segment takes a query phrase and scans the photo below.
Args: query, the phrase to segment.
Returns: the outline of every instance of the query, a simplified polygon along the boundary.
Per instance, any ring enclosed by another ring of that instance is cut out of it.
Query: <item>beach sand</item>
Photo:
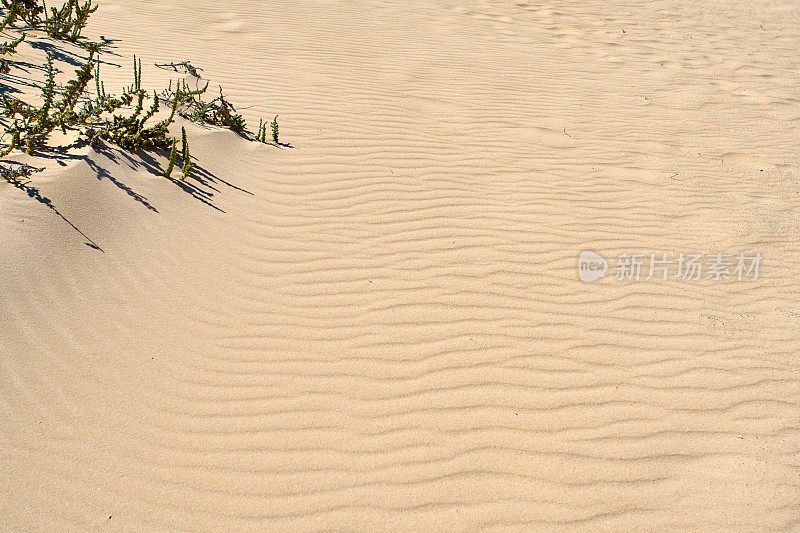
[[[143,60],[143,86],[159,90],[178,77],[153,63],[189,60],[240,109],[251,127],[278,114],[282,146],[255,143],[228,130],[178,121],[187,131],[197,170],[182,186],[156,174],[164,156],[85,147],[68,157],[16,158],[48,167],[28,183],[51,201],[52,209],[3,181],[0,189],[0,527],[12,530],[531,530],[798,529],[800,517],[800,5],[789,0],[616,2],[407,1],[103,0],[85,35],[115,39],[101,69],[108,90],[130,84],[132,55]],[[762,256],[758,279],[664,279],[617,280],[613,268],[620,254],[741,254]],[[577,275],[578,255],[594,250],[610,264],[606,278],[585,284]],[[42,51],[23,43],[19,56],[42,59]]]

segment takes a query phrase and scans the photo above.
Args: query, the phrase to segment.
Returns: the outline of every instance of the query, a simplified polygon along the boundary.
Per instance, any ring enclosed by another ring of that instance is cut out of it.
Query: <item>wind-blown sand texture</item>
[[[117,40],[104,68],[107,86],[130,84],[132,54],[143,59],[145,86],[161,89],[174,74],[153,67],[154,62],[190,60],[241,109],[250,126],[278,114],[285,148],[253,143],[225,130],[185,123],[199,173],[182,188],[150,171],[165,162],[112,148],[88,149],[30,179],[57,210],[104,251],[97,250],[52,210],[5,182],[0,183],[0,517],[3,529],[381,530],[568,529],[579,530],[798,529],[800,520],[800,4],[787,0],[517,2],[462,0],[404,1],[104,0],[85,31]],[[751,282],[578,281],[575,262],[581,250],[596,250],[610,259],[623,252],[761,252],[761,278]]]

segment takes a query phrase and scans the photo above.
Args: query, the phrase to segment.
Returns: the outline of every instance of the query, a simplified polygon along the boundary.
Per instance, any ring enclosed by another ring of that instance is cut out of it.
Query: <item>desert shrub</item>
[[[10,144],[4,149],[0,150],[0,157],[5,157],[11,153],[15,149],[16,149],[19,144],[19,134],[17,130],[12,133],[12,138]]]
[[[60,98],[56,101],[55,80],[55,72],[52,55],[47,53],[46,80],[42,90],[42,105],[38,107],[27,104],[18,99],[2,95],[3,114],[14,121],[14,125],[6,130],[19,138],[19,146],[31,154],[37,148],[43,146],[48,136],[58,126],[65,132],[83,124],[91,114],[90,110],[77,111],[76,106],[88,83],[91,79],[95,51],[93,48],[86,63],[76,70],[76,76],[66,84]]]
[[[81,36],[81,32],[88,22],[88,17],[98,9],[98,5],[93,5],[93,0],[87,0],[82,6],[78,0],[69,0],[59,9],[51,7],[51,11],[49,16],[45,13],[46,17],[41,25],[46,32],[53,38],[76,42]],[[44,11],[47,11],[45,0],[41,0],[44,6]]]
[[[76,129],[82,138],[93,143],[103,139],[130,151],[161,149],[168,150],[173,143],[167,129],[174,119],[176,105],[168,118],[150,126],[146,125],[159,109],[159,98],[155,92],[151,95],[141,87],[141,63],[134,65],[134,83],[125,89],[120,97],[107,94],[101,82],[97,78],[95,98],[78,106],[90,80],[99,74],[99,65],[95,66],[93,48],[86,62],[76,72],[75,77],[66,84],[62,92],[57,99],[55,75],[52,56],[48,54],[45,83],[42,89],[42,104],[38,107],[27,104],[20,100],[2,95],[4,115],[15,122],[7,131],[17,139],[16,146],[30,153],[44,145],[48,136],[58,126],[65,132]],[[123,113],[122,108],[135,103],[133,110],[130,114]],[[144,112],[145,101],[153,98],[148,110]]]
[[[13,19],[17,17],[21,18],[27,24],[32,27],[36,27],[41,22],[39,17],[45,10],[43,6],[39,4],[38,0],[0,0],[4,8],[8,10],[9,14],[13,13]]]
[[[0,55],[12,54],[16,52],[17,46],[26,38],[26,34],[24,32],[20,37],[16,39],[11,41],[3,42],[0,46]]]
[[[15,53],[18,45],[26,38],[26,34],[22,33],[20,37],[11,41],[3,42],[0,46],[0,56],[7,55]],[[7,14],[0,23],[0,31],[3,31],[14,22],[18,14],[16,6],[10,8]],[[0,73],[4,74],[10,72],[10,63],[7,59],[0,57]]]
[[[160,104],[158,94],[154,91],[149,109],[143,115],[145,100],[151,97],[149,93],[141,87],[141,61],[134,58],[134,83],[125,89],[120,97],[107,94],[101,82],[96,83],[96,99],[88,104],[89,115],[93,120],[82,130],[82,134],[93,142],[100,140],[108,141],[130,151],[161,149],[168,150],[172,147],[173,139],[169,136],[168,127],[173,122],[177,107],[177,99],[174,103],[169,117],[148,127],[147,122],[158,112]],[[121,107],[129,105],[135,101],[135,107],[129,116],[120,111]],[[99,80],[99,65],[96,74]]]
[[[205,110],[203,120],[206,122],[216,125],[226,127],[237,133],[243,133],[246,127],[246,123],[244,117],[236,111],[233,107],[224,97],[220,86],[220,96],[209,104]]]
[[[260,119],[258,128],[255,136],[255,140],[262,143],[266,143],[265,137],[266,133],[266,127],[262,119]]]
[[[129,151],[165,149],[170,155],[169,164],[163,175],[170,177],[177,160],[177,140],[169,135],[168,127],[173,123],[176,114],[195,122],[228,128],[240,134],[246,131],[245,119],[226,98],[221,86],[217,97],[209,101],[202,99],[208,88],[208,81],[202,89],[199,82],[201,69],[188,62],[156,64],[156,66],[197,77],[196,87],[192,90],[184,80],[158,94],[142,89],[142,63],[134,55],[133,82],[118,95],[108,94],[100,77],[100,62],[95,59],[103,44],[81,41],[82,45],[89,53],[87,60],[75,71],[75,75],[61,89],[56,80],[57,74],[52,55],[48,52],[45,67],[45,82],[40,86],[42,103],[36,107],[8,94],[0,94],[0,112],[7,120],[8,125],[2,137],[11,136],[9,144],[0,149],[0,156],[4,157],[17,148],[31,154],[43,147],[54,129],[77,132],[79,141],[96,145],[105,140]],[[90,16],[99,8],[92,0],[68,0],[59,8],[52,7],[48,10],[45,0],[0,0],[0,6],[7,11],[0,22],[0,32],[20,19],[33,29],[45,30],[52,38],[78,42]],[[183,129],[181,143],[182,180],[191,175],[192,166],[186,134]],[[23,33],[17,38],[0,44],[0,56],[11,55],[27,36]],[[169,118],[154,123],[152,119],[159,110],[162,101],[172,106]],[[267,124],[262,121],[255,139],[267,143]],[[278,143],[277,115],[270,124],[274,143]],[[9,71],[9,61],[0,57],[0,73]],[[95,79],[95,95],[90,97],[86,89],[91,79]]]
[[[97,10],[98,6],[93,4],[93,0],[87,0],[82,4],[77,0],[67,0],[61,8],[51,7],[48,13],[45,0],[41,0],[41,6],[38,0],[2,0],[2,6],[8,11],[7,16],[13,21],[18,17],[32,28],[45,31],[51,37],[76,43],[81,37],[81,32],[88,22],[89,16]]]
[[[9,8],[7,13],[3,19],[0,23],[0,31],[4,31],[7,27],[13,24],[19,14],[18,8],[15,3]]]
[[[147,93],[143,89],[136,93],[136,105],[132,113],[127,116],[121,113],[116,113],[107,118],[99,125],[89,126],[83,133],[92,140],[100,139],[111,142],[126,150],[132,151],[161,149],[168,150],[172,143],[168,133],[168,126],[172,121],[172,117],[147,128],[146,123],[159,110],[159,100],[156,94],[153,94],[152,103],[148,111],[143,116],[144,103]]]
[[[173,91],[171,82],[168,89],[162,93],[162,98],[169,102],[178,102],[178,115],[197,123],[214,125],[228,128],[240,134],[246,130],[246,122],[243,116],[237,112],[232,104],[225,97],[220,86],[220,95],[207,103],[201,96],[208,90],[208,83],[200,89],[199,82],[195,89],[190,88],[184,80],[177,83]]]
[[[178,102],[178,115],[197,123],[214,125],[228,128],[237,133],[244,134],[247,128],[245,119],[226,98],[220,85],[219,90],[219,96],[209,101],[204,101],[203,96],[207,91],[209,83],[200,88],[200,73],[203,69],[193,66],[188,60],[182,62],[158,63],[154,66],[167,70],[189,74],[197,78],[195,88],[191,89],[185,81],[178,81],[173,90],[172,82],[160,95],[162,99],[168,102]],[[257,142],[267,143],[267,124],[261,120],[254,137]],[[271,129],[271,136],[275,144],[280,144],[278,139],[279,129],[277,115],[269,125]]]

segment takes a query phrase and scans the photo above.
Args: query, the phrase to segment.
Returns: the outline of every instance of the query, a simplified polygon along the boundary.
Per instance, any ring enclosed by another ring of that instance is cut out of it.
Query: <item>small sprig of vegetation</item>
[[[257,132],[255,136],[255,140],[262,143],[266,143],[266,124],[264,124],[262,119],[260,119],[258,128]]]
[[[185,180],[190,174],[192,169],[192,165],[189,150],[189,145],[187,140],[185,128],[182,127],[182,174],[181,181]]]
[[[272,140],[274,144],[280,144],[279,139],[279,126],[277,120],[278,116],[276,115],[274,119],[268,124],[264,122],[260,118],[259,126],[257,132],[255,136],[255,140],[262,143],[268,143],[267,138],[267,126],[270,125]]]
[[[137,64],[137,58],[134,53],[133,60],[133,69],[134,81],[132,85],[128,88],[128,92],[134,93],[140,91],[141,87],[142,72],[141,59],[139,59]]]
[[[42,172],[45,168],[38,168],[23,164],[19,164],[15,166],[0,165],[0,176],[6,181],[13,184],[18,185],[21,179],[30,177],[34,173]]]
[[[187,73],[197,78],[201,78],[199,71],[204,70],[201,68],[192,66],[189,61],[177,62],[179,63],[174,62],[159,64],[155,64],[156,67],[167,70],[171,70],[175,72],[182,72]]]
[[[12,54],[16,52],[17,46],[26,38],[26,34],[22,33],[19,38],[11,41],[3,42],[0,46],[0,55]]]
[[[275,144],[279,144],[279,126],[277,120],[278,116],[276,115],[272,122],[270,123],[272,134],[273,141]]]
[[[209,104],[210,110],[210,116],[207,112],[205,119],[212,124],[219,125],[230,129],[239,134],[243,133],[246,127],[246,123],[244,117],[236,111],[232,104],[225,99],[220,85],[220,95]]]
[[[4,149],[0,150],[0,157],[5,157],[11,153],[19,144],[19,134],[17,130],[12,133],[12,138],[10,144]]]
[[[168,166],[164,173],[165,178],[170,178],[174,168],[177,156],[177,140],[173,140],[172,147],[170,153],[169,161]]]
[[[16,18],[17,14],[17,8],[14,4],[8,11],[6,15],[0,23],[0,31],[3,31],[8,26],[13,23]]]
[[[198,109],[202,109],[203,103],[200,97],[208,88],[208,83],[200,89],[199,85],[194,89],[189,88],[188,84],[185,81],[181,80],[176,83],[175,89],[173,89],[171,80],[168,88],[164,89],[161,94],[160,98],[176,107],[178,115],[191,120],[193,116],[200,112]]]

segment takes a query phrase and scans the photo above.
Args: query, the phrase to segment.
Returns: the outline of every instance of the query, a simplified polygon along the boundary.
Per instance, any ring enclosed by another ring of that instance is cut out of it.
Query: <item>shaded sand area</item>
[[[504,1],[294,1],[104,0],[85,32],[116,39],[103,67],[108,86],[129,84],[132,54],[143,58],[144,86],[161,89],[171,77],[153,63],[189,60],[254,123],[279,114],[282,136],[293,148],[256,144],[227,131],[181,121],[189,136],[198,172],[182,186],[154,174],[164,158],[88,147],[30,179],[64,218],[9,183],[0,185],[0,526],[10,529],[470,530],[475,529],[796,529],[800,524],[800,5],[791,1],[518,2]],[[621,253],[761,253],[758,280],[579,280],[575,266],[582,250],[594,250],[612,262]]]

